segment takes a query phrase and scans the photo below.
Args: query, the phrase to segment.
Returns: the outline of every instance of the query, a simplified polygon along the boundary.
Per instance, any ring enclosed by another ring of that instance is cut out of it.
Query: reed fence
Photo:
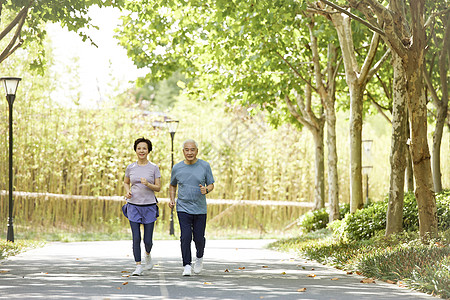
[[[15,230],[27,230],[31,228],[39,228],[50,231],[57,229],[72,232],[95,231],[109,234],[113,230],[128,230],[128,221],[122,214],[121,207],[125,202],[122,196],[91,196],[69,195],[46,193],[14,192],[14,222]],[[208,230],[229,230],[233,231],[246,230],[258,231],[262,233],[283,230],[295,223],[298,218],[312,207],[313,203],[306,202],[249,200],[208,199]],[[170,209],[167,205],[169,198],[159,198],[159,204],[160,216],[156,224],[155,230],[162,232],[169,231],[170,215]],[[3,220],[0,224],[0,230],[4,236],[7,230],[8,204],[8,191],[0,191],[0,214]],[[176,213],[173,220],[177,226]]]

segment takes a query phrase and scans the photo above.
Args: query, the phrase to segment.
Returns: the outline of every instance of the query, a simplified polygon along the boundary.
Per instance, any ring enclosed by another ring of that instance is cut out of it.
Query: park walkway
[[[264,249],[269,240],[208,240],[205,252],[204,269],[201,274],[188,277],[181,276],[182,270],[179,246],[179,241],[174,240],[166,241],[155,240],[152,254],[156,264],[154,269],[138,277],[130,276],[134,268],[130,241],[85,242],[67,243],[50,243],[45,247],[29,251],[0,262],[0,299],[240,299],[392,299],[436,299],[431,296],[379,281],[372,283],[361,283],[362,277],[279,252]]]

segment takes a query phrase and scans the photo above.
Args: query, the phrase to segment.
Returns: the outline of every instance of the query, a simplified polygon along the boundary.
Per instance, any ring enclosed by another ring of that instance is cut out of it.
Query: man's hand
[[[199,185],[201,193],[202,194],[204,195],[207,194],[206,184],[205,186],[202,186],[200,183]]]
[[[171,209],[174,208],[175,204],[175,200],[171,200],[173,199],[169,200],[169,203],[168,204]]]

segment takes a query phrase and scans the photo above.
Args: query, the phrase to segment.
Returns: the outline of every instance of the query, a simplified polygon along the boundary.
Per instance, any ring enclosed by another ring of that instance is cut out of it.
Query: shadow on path
[[[367,284],[360,283],[362,276],[348,275],[342,271],[299,258],[293,258],[289,254],[268,250],[263,247],[271,241],[265,240],[207,240],[204,261],[204,269],[201,274],[188,277],[181,276],[182,268],[179,241],[154,241],[152,253],[155,264],[154,270],[147,271],[141,276],[130,276],[134,266],[130,241],[85,242],[75,243],[52,243],[40,249],[35,249],[3,261],[0,265],[0,299],[246,299],[406,299],[434,299],[434,297],[382,282]]]

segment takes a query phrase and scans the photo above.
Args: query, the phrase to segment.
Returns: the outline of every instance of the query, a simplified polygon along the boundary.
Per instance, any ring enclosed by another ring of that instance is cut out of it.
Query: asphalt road
[[[359,282],[365,278],[284,253],[268,250],[263,247],[271,241],[267,240],[207,240],[204,261],[204,269],[201,274],[183,278],[179,241],[161,241],[155,240],[152,253],[155,264],[154,270],[145,272],[142,277],[130,276],[134,268],[131,245],[131,241],[83,242],[71,243],[51,243],[42,248],[32,250],[2,261],[0,265],[0,299],[246,299],[397,299],[437,299],[431,296],[384,282],[366,283]]]

